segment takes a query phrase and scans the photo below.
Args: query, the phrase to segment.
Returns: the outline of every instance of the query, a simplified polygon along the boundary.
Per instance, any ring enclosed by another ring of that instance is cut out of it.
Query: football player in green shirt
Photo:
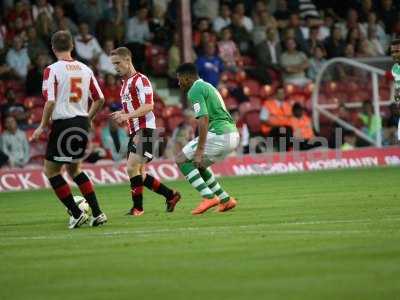
[[[201,203],[192,212],[192,214],[201,214],[213,207],[218,205],[218,211],[223,212],[231,209],[236,206],[236,200],[229,196],[227,192],[223,190],[208,167],[215,162],[223,159],[238,147],[240,139],[239,134],[234,121],[226,108],[223,100],[218,90],[208,83],[200,79],[195,65],[191,63],[185,63],[178,67],[177,72],[177,76],[181,90],[187,92],[187,96],[192,106],[198,121],[199,136],[188,143],[177,156],[176,161],[181,171],[189,182],[201,195],[203,199]]]
[[[392,40],[391,47],[391,53],[392,57],[395,62],[395,63],[392,68],[392,74],[394,78],[394,87],[395,85],[394,99],[397,104],[400,105],[400,38],[399,38]],[[399,119],[398,126],[398,133],[397,131],[398,140],[400,140],[400,121]]]

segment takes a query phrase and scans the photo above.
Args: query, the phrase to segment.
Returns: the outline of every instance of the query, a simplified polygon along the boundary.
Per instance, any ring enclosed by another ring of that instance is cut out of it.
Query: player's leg
[[[230,134],[218,135],[211,135],[207,142],[207,145],[205,150],[205,154],[208,159],[209,165],[215,162],[223,160],[226,156],[230,154],[239,144],[240,138],[237,133],[228,133]],[[215,194],[220,200],[220,203],[218,209],[221,212],[226,211],[235,207],[236,205],[236,200],[229,195],[221,186],[213,174],[210,168],[201,168],[199,170],[202,177],[208,186]]]
[[[79,188],[81,193],[88,203],[91,209],[93,217],[90,223],[93,226],[98,226],[107,222],[107,218],[100,208],[94,188],[93,184],[87,175],[81,169],[81,161],[76,163],[72,163],[66,166],[67,171],[71,178],[72,178]]]
[[[183,175],[185,176],[187,181],[199,192],[203,199],[197,208],[192,211],[192,214],[197,214],[202,213],[214,206],[218,205],[219,201],[215,195],[207,185],[204,180],[200,174],[199,170],[194,164],[192,160],[194,155],[194,152],[197,147],[197,139],[195,139],[190,142],[183,148],[182,152],[178,154],[176,158],[176,162]]]
[[[224,190],[223,189],[215,177],[210,168],[199,168],[199,170],[200,174],[208,186],[220,200],[221,202],[225,202],[229,201],[230,197],[228,193]]]
[[[132,198],[133,206],[130,211],[129,214],[133,215],[138,216],[143,214],[143,181],[142,170],[143,158],[135,153],[130,152],[128,157],[127,166],[127,172],[130,179],[131,193]]]
[[[72,195],[70,187],[61,174],[62,163],[56,163],[45,159],[44,164],[45,173],[49,181],[52,188],[57,196],[66,208],[72,213],[73,223],[70,222],[70,228],[78,227],[82,224],[88,220],[88,216],[82,212],[75,202]]]
[[[166,201],[166,211],[169,212],[173,212],[176,205],[179,201],[181,197],[180,193],[178,191],[170,189],[166,185],[162,183],[157,179],[151,175],[145,172],[145,167],[144,164],[142,170],[143,178],[143,182],[144,186],[152,191],[165,197]]]

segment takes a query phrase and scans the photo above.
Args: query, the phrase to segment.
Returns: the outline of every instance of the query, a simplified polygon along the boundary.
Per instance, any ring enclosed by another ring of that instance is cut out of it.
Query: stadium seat
[[[224,101],[227,108],[229,110],[237,109],[238,107],[238,103],[236,99],[237,98],[231,97],[227,97],[223,99],[225,100]]]
[[[257,110],[261,108],[261,99],[258,97],[252,96],[254,97],[249,97],[249,101],[253,109],[257,109]]]
[[[173,116],[168,118],[167,121],[167,125],[169,132],[173,132],[173,130],[179,126],[184,120],[184,117],[180,115],[175,115]]]
[[[245,71],[244,70],[240,70],[242,71],[238,71],[236,74],[235,79],[236,82],[241,82],[245,80],[247,76]]]
[[[232,81],[236,80],[236,76],[235,73],[227,71],[226,71],[222,73],[220,78],[222,82],[224,82],[232,80],[234,80]]]
[[[174,116],[182,116],[182,109],[180,107],[176,106],[168,106],[164,109],[163,118],[167,119]]]
[[[28,124],[32,125],[33,124],[37,124],[41,122],[43,110],[43,107],[34,107],[30,112],[30,116],[28,118]]]
[[[165,75],[167,72],[168,66],[168,62],[166,54],[159,54],[152,58],[151,65],[153,74],[158,76]]]
[[[245,113],[243,119],[244,121],[247,125],[249,132],[251,136],[259,135],[261,131],[261,121],[259,116],[260,114],[260,110],[258,109],[256,110],[252,110]]]
[[[256,80],[250,79],[246,79],[248,80],[244,80],[242,84],[243,90],[245,95],[250,96],[258,96],[260,93],[260,85]]]
[[[275,92],[275,90],[273,86],[268,84],[260,87],[259,92],[259,96],[264,100],[265,100],[272,97]]]
[[[44,99],[41,97],[26,97],[23,101],[24,106],[29,109],[31,109],[35,107],[43,107],[44,103]]]

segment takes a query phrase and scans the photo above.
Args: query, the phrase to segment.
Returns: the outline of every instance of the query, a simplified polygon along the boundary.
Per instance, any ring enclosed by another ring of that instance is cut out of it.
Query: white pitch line
[[[257,228],[264,227],[272,227],[284,225],[313,225],[334,224],[365,223],[370,223],[388,221],[400,221],[400,217],[393,217],[395,218],[371,219],[339,220],[312,221],[298,222],[286,222],[266,224],[255,224],[232,226],[195,227],[175,228],[167,228],[147,230],[114,231],[108,232],[90,232],[89,236],[103,236],[107,237],[127,235],[153,235],[159,233],[176,233],[195,232],[207,235],[211,235],[226,231],[235,232],[235,229],[246,229],[248,233],[252,228],[255,233]],[[262,233],[279,234],[352,234],[369,233],[373,231],[369,230],[275,230],[277,229],[269,230],[265,228]],[[65,234],[53,236],[32,236],[10,237],[1,237],[1,239],[16,240],[45,240],[72,239],[78,237],[71,233],[69,234]]]

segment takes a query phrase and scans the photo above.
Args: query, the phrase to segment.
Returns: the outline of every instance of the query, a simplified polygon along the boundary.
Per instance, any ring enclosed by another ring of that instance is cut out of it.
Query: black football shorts
[[[54,120],[51,129],[47,146],[46,159],[53,162],[64,163],[73,163],[78,162],[84,158],[86,153],[86,150],[89,138],[89,121],[88,117],[78,116],[73,118]]]

